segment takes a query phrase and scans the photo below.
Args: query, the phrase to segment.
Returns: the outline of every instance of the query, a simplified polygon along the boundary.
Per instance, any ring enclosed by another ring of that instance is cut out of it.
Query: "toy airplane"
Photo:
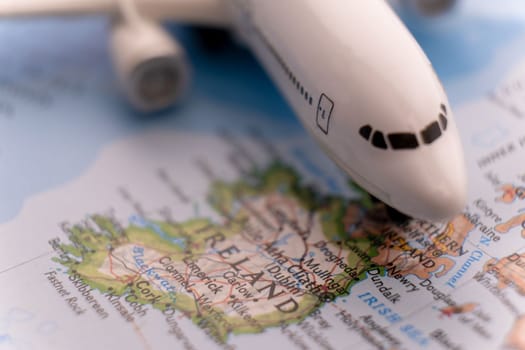
[[[176,100],[188,80],[184,50],[158,23],[166,20],[203,25],[226,27],[236,31],[253,51],[275,82],[305,126],[329,156],[361,186],[388,205],[408,215],[421,219],[442,220],[459,213],[465,206],[467,183],[462,147],[446,94],[427,57],[406,28],[384,0],[289,0],[283,1],[229,0],[1,0],[0,17],[57,16],[105,14],[112,16],[111,41],[115,65],[124,91],[133,105],[140,109],[153,110],[166,107]]]

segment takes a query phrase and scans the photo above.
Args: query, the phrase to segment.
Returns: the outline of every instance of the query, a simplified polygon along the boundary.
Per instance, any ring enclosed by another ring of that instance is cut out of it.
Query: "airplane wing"
[[[186,23],[216,26],[227,26],[231,23],[227,7],[224,0],[36,0],[0,0],[0,18],[48,17],[63,16],[104,15],[118,15],[124,2],[129,1],[134,5],[141,16],[161,21],[176,21]]]

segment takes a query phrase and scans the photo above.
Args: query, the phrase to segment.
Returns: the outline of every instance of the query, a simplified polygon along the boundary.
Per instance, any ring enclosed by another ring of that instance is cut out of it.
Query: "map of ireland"
[[[306,132],[253,57],[234,44],[224,52],[206,52],[187,28],[167,27],[183,44],[194,67],[194,85],[177,108],[153,115],[138,115],[125,108],[113,79],[107,46],[107,21],[92,19],[0,23],[0,39],[11,44],[0,49],[0,201],[0,350],[63,349],[247,349],[480,350],[525,349],[525,150],[523,87],[525,83],[525,14],[521,1],[461,0],[445,17],[425,18],[400,7],[400,14],[431,60],[446,89],[465,151],[469,183],[467,204],[461,213],[440,223],[415,219],[392,221],[387,207],[359,188],[324,153]],[[329,128],[338,126],[338,113],[332,113]],[[407,167],[406,176],[411,179],[415,174]]]
[[[344,213],[352,207],[359,209],[359,202],[350,203],[338,197],[323,197],[311,189],[301,184],[299,176],[291,169],[277,163],[260,172],[253,172],[251,184],[241,180],[233,183],[214,182],[207,197],[213,208],[224,217],[220,225],[207,218],[195,218],[178,223],[149,220],[143,217],[132,216],[126,225],[109,216],[94,215],[80,223],[66,228],[69,243],[62,244],[55,242],[55,248],[60,254],[56,261],[68,268],[68,273],[92,288],[96,289],[112,302],[122,299],[149,306],[162,312],[178,311],[183,313],[204,330],[218,343],[224,343],[230,333],[258,333],[268,328],[290,323],[298,323],[326,302],[331,302],[339,296],[349,294],[350,287],[364,277],[365,271],[373,265],[371,259],[375,250],[371,242],[365,239],[345,240],[347,235],[343,225]],[[354,251],[365,252],[367,259],[360,258]],[[327,241],[333,236],[337,241]]]

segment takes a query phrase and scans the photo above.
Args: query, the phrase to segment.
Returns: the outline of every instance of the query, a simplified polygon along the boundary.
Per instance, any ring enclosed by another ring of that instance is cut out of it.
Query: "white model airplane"
[[[465,206],[467,183],[462,147],[446,95],[427,57],[406,28],[384,0],[70,0],[0,0],[0,17],[57,16],[103,14],[112,16],[111,40],[115,64],[123,89],[136,107],[147,110],[162,108],[174,102],[187,81],[185,52],[158,23],[166,20],[230,28],[238,33],[264,66],[305,126],[330,157],[361,186],[373,195],[401,212],[420,219],[442,220],[459,213]],[[432,8],[436,0],[419,0]]]

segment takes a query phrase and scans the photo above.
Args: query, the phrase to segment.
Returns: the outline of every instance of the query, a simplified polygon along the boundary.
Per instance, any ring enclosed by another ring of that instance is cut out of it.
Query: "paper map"
[[[426,22],[407,15],[405,19],[429,54],[450,95],[467,157],[469,176],[469,202],[463,213],[448,222],[434,223],[413,220],[399,226],[390,222],[383,205],[352,184],[317,148],[249,54],[237,49],[214,57],[188,42],[195,69],[193,88],[180,108],[149,118],[134,115],[124,106],[112,78],[106,46],[106,23],[98,20],[17,22],[0,23],[0,39],[13,45],[0,52],[0,349],[81,349],[104,348],[133,349],[278,349],[525,349],[525,104],[525,25],[519,11],[492,11],[490,1],[466,1],[452,15]],[[52,42],[61,33],[61,43]]]

